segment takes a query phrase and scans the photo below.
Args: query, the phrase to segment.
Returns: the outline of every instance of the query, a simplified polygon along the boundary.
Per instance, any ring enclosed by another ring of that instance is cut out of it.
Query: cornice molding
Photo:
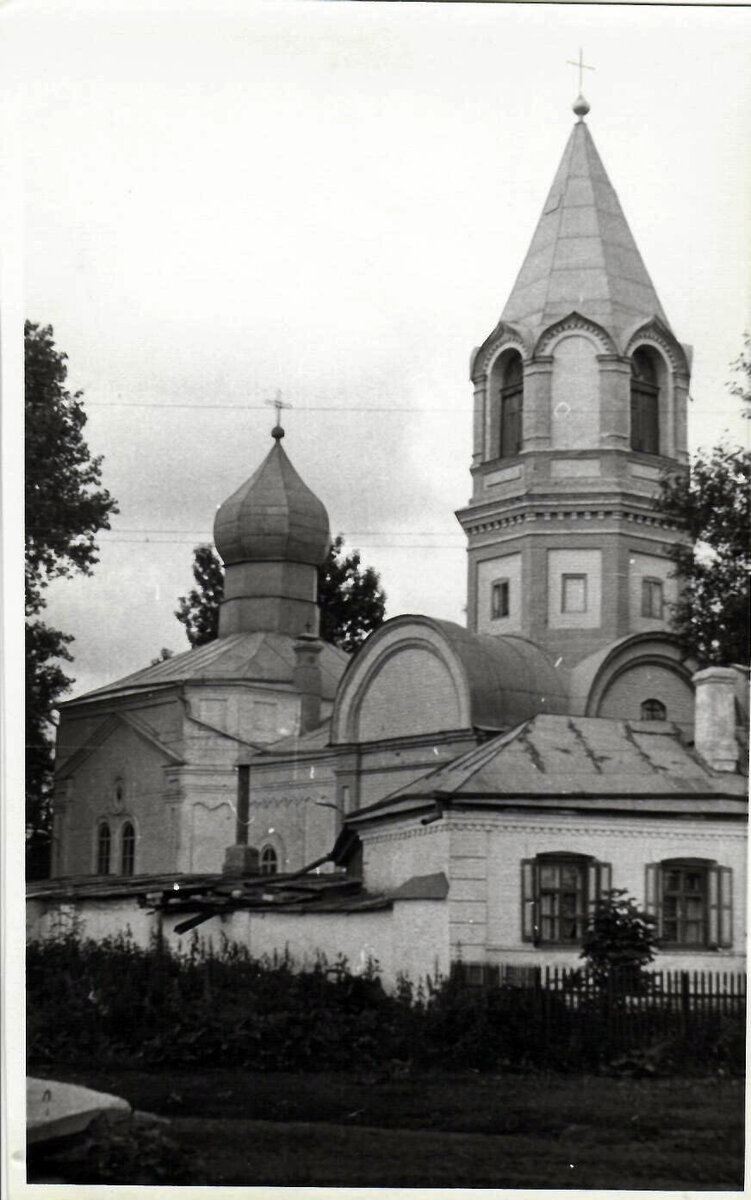
[[[652,345],[661,350],[669,362],[673,373],[688,374],[688,369],[683,352],[679,345],[662,326],[659,322],[654,319],[639,327],[629,338],[625,350],[625,354],[630,357],[638,346],[643,344]]]
[[[524,358],[529,355],[529,348],[520,332],[512,326],[501,322],[486,341],[479,349],[472,363],[471,376],[472,382],[476,384],[483,382],[483,377],[487,378],[488,373],[494,361],[505,348],[516,348]]]
[[[583,316],[577,312],[572,313],[551,325],[540,335],[534,349],[534,357],[548,353],[554,341],[558,338],[570,332],[586,333],[595,339],[600,347],[603,354],[618,356],[618,349],[614,341],[604,328],[592,320]]]

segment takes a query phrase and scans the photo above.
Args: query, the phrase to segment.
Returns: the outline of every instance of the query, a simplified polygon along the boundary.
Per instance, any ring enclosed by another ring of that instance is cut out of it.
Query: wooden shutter
[[[535,941],[537,921],[537,910],[535,882],[535,860],[528,859],[522,861],[521,913],[522,941]]]
[[[719,880],[719,936],[718,943],[721,948],[730,948],[733,943],[732,878],[732,868],[722,866],[717,869]]]
[[[603,898],[604,895],[612,890],[612,867],[610,863],[599,863],[599,893],[598,898]]]
[[[662,916],[659,892],[661,884],[660,863],[646,864],[645,879],[645,911],[656,919],[656,934],[659,939],[662,935]]]
[[[710,948],[729,948],[732,944],[732,872],[730,868],[712,864],[708,871],[708,924],[707,939]]]

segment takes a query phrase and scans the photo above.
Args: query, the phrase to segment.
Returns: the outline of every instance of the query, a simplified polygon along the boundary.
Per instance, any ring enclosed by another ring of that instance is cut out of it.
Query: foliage
[[[321,638],[353,653],[371,632],[378,628],[384,620],[386,597],[380,585],[379,574],[371,567],[361,568],[360,552],[345,553],[342,535],[338,535],[333,542],[328,557],[318,572],[318,600],[321,611]]]
[[[87,420],[80,393],[71,394],[66,387],[67,356],[55,347],[52,328],[25,322],[25,588],[26,625],[27,865],[30,873],[39,873],[50,841],[50,797],[53,746],[51,730],[55,706],[70,684],[58,660],[72,660],[67,648],[73,638],[45,624],[38,616],[45,606],[44,591],[52,579],[79,573],[90,574],[97,559],[96,533],[109,527],[109,517],[118,511],[114,500],[101,485],[101,457],[91,457],[83,432]]]
[[[632,973],[637,976],[654,959],[657,939],[654,918],[639,910],[633,898],[629,897],[624,889],[611,889],[598,900],[591,922],[583,938],[581,956],[598,982],[605,982],[612,973]]]
[[[69,1146],[31,1147],[30,1182],[38,1175],[41,1183],[50,1173],[69,1184],[114,1184],[126,1182],[130,1185],[179,1185],[192,1183],[203,1166],[192,1149],[179,1144],[152,1118],[135,1115],[130,1118],[115,1120],[101,1117],[92,1122],[84,1136]]]
[[[671,1070],[743,1069],[743,1020],[708,1012],[696,1015],[691,1030],[698,1052],[681,1060],[675,1049],[687,1041],[681,1014],[658,1002],[631,1014],[627,999],[619,1008],[617,1024],[611,1024],[614,1008],[599,1004],[597,990],[586,989],[573,996],[540,987],[467,986],[461,971],[415,986],[403,977],[392,996],[381,986],[376,963],[356,975],[342,957],[330,964],[322,955],[311,966],[297,970],[288,955],[253,960],[245,948],[224,940],[218,950],[194,938],[180,954],[156,943],[148,949],[138,948],[127,934],[95,943],[71,931],[45,943],[31,942],[27,954],[29,1063],[108,1067],[123,1064],[144,1069],[245,1068],[259,1072],[360,1072],[364,1082],[403,1078],[414,1070],[595,1069],[622,1055],[630,1015],[637,1021],[641,1045],[668,1046],[660,1054]]]
[[[751,659],[749,640],[749,573],[751,569],[751,544],[748,537],[751,524],[751,452],[719,444],[709,452],[700,451],[693,460],[690,476],[667,477],[663,479],[657,505],[659,510],[675,520],[686,533],[688,541],[676,545],[672,555],[682,586],[670,623],[687,650],[702,665],[748,664]]]
[[[742,414],[746,419],[751,418],[751,336],[745,334],[744,345],[740,354],[731,365],[735,378],[728,383],[728,389],[732,395],[738,397],[743,403],[745,407]]]
[[[321,638],[349,652],[356,650],[366,637],[383,622],[385,615],[385,597],[377,572],[371,567],[361,568],[360,552],[345,553],[343,539],[340,534],[334,539],[327,559],[318,570],[318,600],[321,611]],[[224,593],[224,572],[220,557],[210,544],[202,544],[194,549],[193,576],[197,586],[179,600],[179,607],[175,614],[185,628],[191,647],[207,644],[218,636],[219,609]]]
[[[224,575],[222,561],[212,545],[203,543],[194,549],[192,573],[197,586],[178,600],[179,607],[175,614],[178,620],[185,626],[188,639],[192,647],[199,647],[216,639],[218,635],[219,609],[224,593]]]

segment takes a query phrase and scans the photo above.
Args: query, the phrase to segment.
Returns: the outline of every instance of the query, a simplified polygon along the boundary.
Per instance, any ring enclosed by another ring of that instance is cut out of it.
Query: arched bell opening
[[[496,359],[491,369],[488,382],[490,400],[489,425],[487,432],[485,458],[489,460],[514,457],[521,451],[523,432],[524,377],[522,357],[518,350],[511,348],[502,352]]]

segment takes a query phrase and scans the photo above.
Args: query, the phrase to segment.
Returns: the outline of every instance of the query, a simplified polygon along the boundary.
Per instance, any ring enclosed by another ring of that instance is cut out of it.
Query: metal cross
[[[583,69],[595,70],[595,68],[583,63],[583,53],[581,48],[579,48],[579,61],[567,60],[567,65],[572,65],[578,67],[579,73],[579,91],[581,94],[583,79],[582,75]]]
[[[264,404],[275,408],[277,412],[277,419],[276,428],[281,429],[281,413],[283,409],[289,409],[293,407],[291,404],[283,402],[281,390],[277,390],[275,398],[273,400],[267,399]]]

